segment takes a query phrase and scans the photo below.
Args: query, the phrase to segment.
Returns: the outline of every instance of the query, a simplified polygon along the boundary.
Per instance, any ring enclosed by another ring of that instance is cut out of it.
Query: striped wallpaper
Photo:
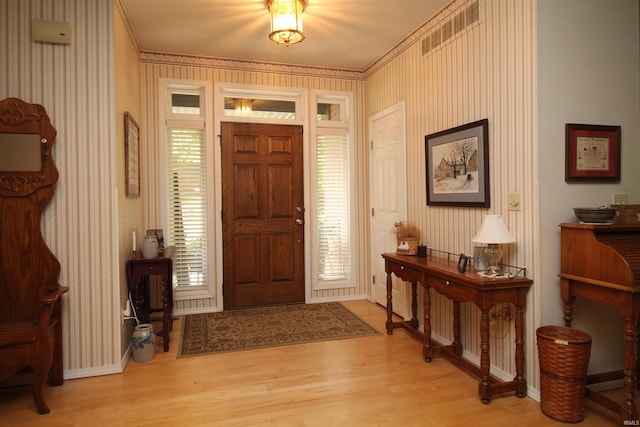
[[[453,253],[472,253],[472,240],[486,213],[501,214],[518,243],[505,250],[503,261],[517,266],[533,266],[533,227],[535,220],[537,155],[535,147],[536,135],[535,16],[536,2],[515,2],[508,0],[454,2],[413,36],[415,42],[383,65],[379,65],[366,77],[365,88],[367,117],[401,101],[405,101],[407,114],[407,157],[408,219],[418,225],[428,246]],[[424,135],[485,118],[489,120],[489,141],[491,205],[490,209],[426,206]],[[507,379],[515,373],[513,322],[497,321],[492,323],[491,363],[503,371]],[[479,4],[479,20],[423,56],[422,40],[474,3]],[[469,358],[479,358],[479,312],[472,304],[462,304],[463,340]],[[453,340],[451,327],[452,309],[450,301],[439,296],[431,304],[437,327],[436,334],[448,340]],[[529,326],[527,337],[527,370],[530,383],[535,384],[533,372],[536,368],[535,335]],[[507,211],[506,196],[508,192],[521,192],[524,209],[519,212]],[[526,325],[534,325],[533,287],[526,312]],[[533,270],[527,270],[527,277],[533,278]],[[497,312],[509,307],[498,307]]]
[[[0,51],[4,57],[0,64],[0,98],[11,96],[45,106],[57,133],[52,155],[60,173],[54,196],[43,216],[42,227],[45,240],[62,265],[59,281],[70,289],[63,299],[63,325],[65,378],[121,371],[121,321],[116,309],[120,295],[117,226],[116,150],[114,89],[112,0],[79,1],[5,0],[0,3]],[[31,42],[31,19],[66,21],[72,25],[72,41],[70,46]]]
[[[114,11],[118,0],[62,0],[54,2],[38,0],[4,0],[0,8],[0,49],[6,59],[0,63],[0,97],[15,96],[45,105],[58,132],[54,155],[61,176],[54,199],[43,219],[45,238],[62,264],[61,281],[71,289],[64,302],[65,377],[69,378],[121,371],[127,332],[119,316],[123,299],[123,265],[130,243],[130,224],[157,224],[157,166],[158,112],[158,78],[165,78],[353,92],[355,103],[355,121],[358,228],[361,268],[357,288],[317,291],[310,298],[315,301],[359,298],[369,293],[369,167],[367,118],[403,100],[407,106],[407,147],[408,219],[419,225],[429,246],[446,251],[471,253],[471,239],[486,213],[500,213],[518,242],[504,256],[510,264],[533,266],[536,195],[536,116],[535,1],[488,0],[466,1],[457,0],[364,73],[245,63],[140,53],[140,90],[142,97],[137,119],[146,140],[141,155],[150,161],[142,167],[141,205],[122,200],[118,187],[119,137],[116,133],[120,112],[115,103],[121,80],[114,77]],[[424,176],[424,135],[484,118],[489,118],[491,209],[426,207]],[[464,30],[423,55],[423,38],[471,4],[478,3],[478,19]],[[68,46],[30,43],[30,19],[69,20],[73,30],[73,43]],[[497,323],[493,329],[491,361],[508,376],[514,372],[511,324]],[[464,344],[471,358],[478,356],[478,310],[463,303]],[[437,300],[433,313],[438,313],[436,334],[450,339],[448,301]],[[535,337],[530,326],[527,341],[527,376],[535,387]],[[215,306],[215,300],[177,301],[177,312],[201,311]],[[520,213],[506,211],[506,192],[521,192],[524,208]],[[534,305],[527,306],[526,325],[533,325]],[[139,219],[123,220],[130,207]]]

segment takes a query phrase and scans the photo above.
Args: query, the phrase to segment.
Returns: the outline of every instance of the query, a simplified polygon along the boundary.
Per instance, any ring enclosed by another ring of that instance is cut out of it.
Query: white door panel
[[[406,153],[404,103],[400,103],[375,116],[370,119],[371,151],[370,161],[371,169],[370,176],[371,188],[371,237],[372,295],[377,303],[386,306],[386,275],[384,267],[384,261],[380,254],[387,252],[395,252],[396,248],[395,223],[406,220]],[[410,318],[407,286],[393,275],[393,304],[394,312],[406,318]]]

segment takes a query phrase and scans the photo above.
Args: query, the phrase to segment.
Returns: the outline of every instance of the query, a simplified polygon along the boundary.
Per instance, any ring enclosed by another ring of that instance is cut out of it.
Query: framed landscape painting
[[[488,135],[488,119],[477,121],[425,136],[426,180],[427,205],[479,207],[490,207]]]

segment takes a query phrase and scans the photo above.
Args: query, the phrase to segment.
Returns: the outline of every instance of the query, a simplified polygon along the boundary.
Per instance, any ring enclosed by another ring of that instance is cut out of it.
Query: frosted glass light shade
[[[269,0],[268,7],[271,17],[271,32],[268,38],[279,44],[283,44],[288,45],[300,42],[305,38],[303,31],[302,14],[304,7],[304,0]]]

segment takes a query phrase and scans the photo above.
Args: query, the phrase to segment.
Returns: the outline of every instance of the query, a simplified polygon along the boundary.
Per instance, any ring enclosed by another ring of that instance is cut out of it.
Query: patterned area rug
[[[178,358],[191,356],[253,349],[313,342],[351,338],[381,334],[339,303],[322,303],[320,304],[304,304],[256,308],[210,313],[188,315],[184,318],[178,354]]]

